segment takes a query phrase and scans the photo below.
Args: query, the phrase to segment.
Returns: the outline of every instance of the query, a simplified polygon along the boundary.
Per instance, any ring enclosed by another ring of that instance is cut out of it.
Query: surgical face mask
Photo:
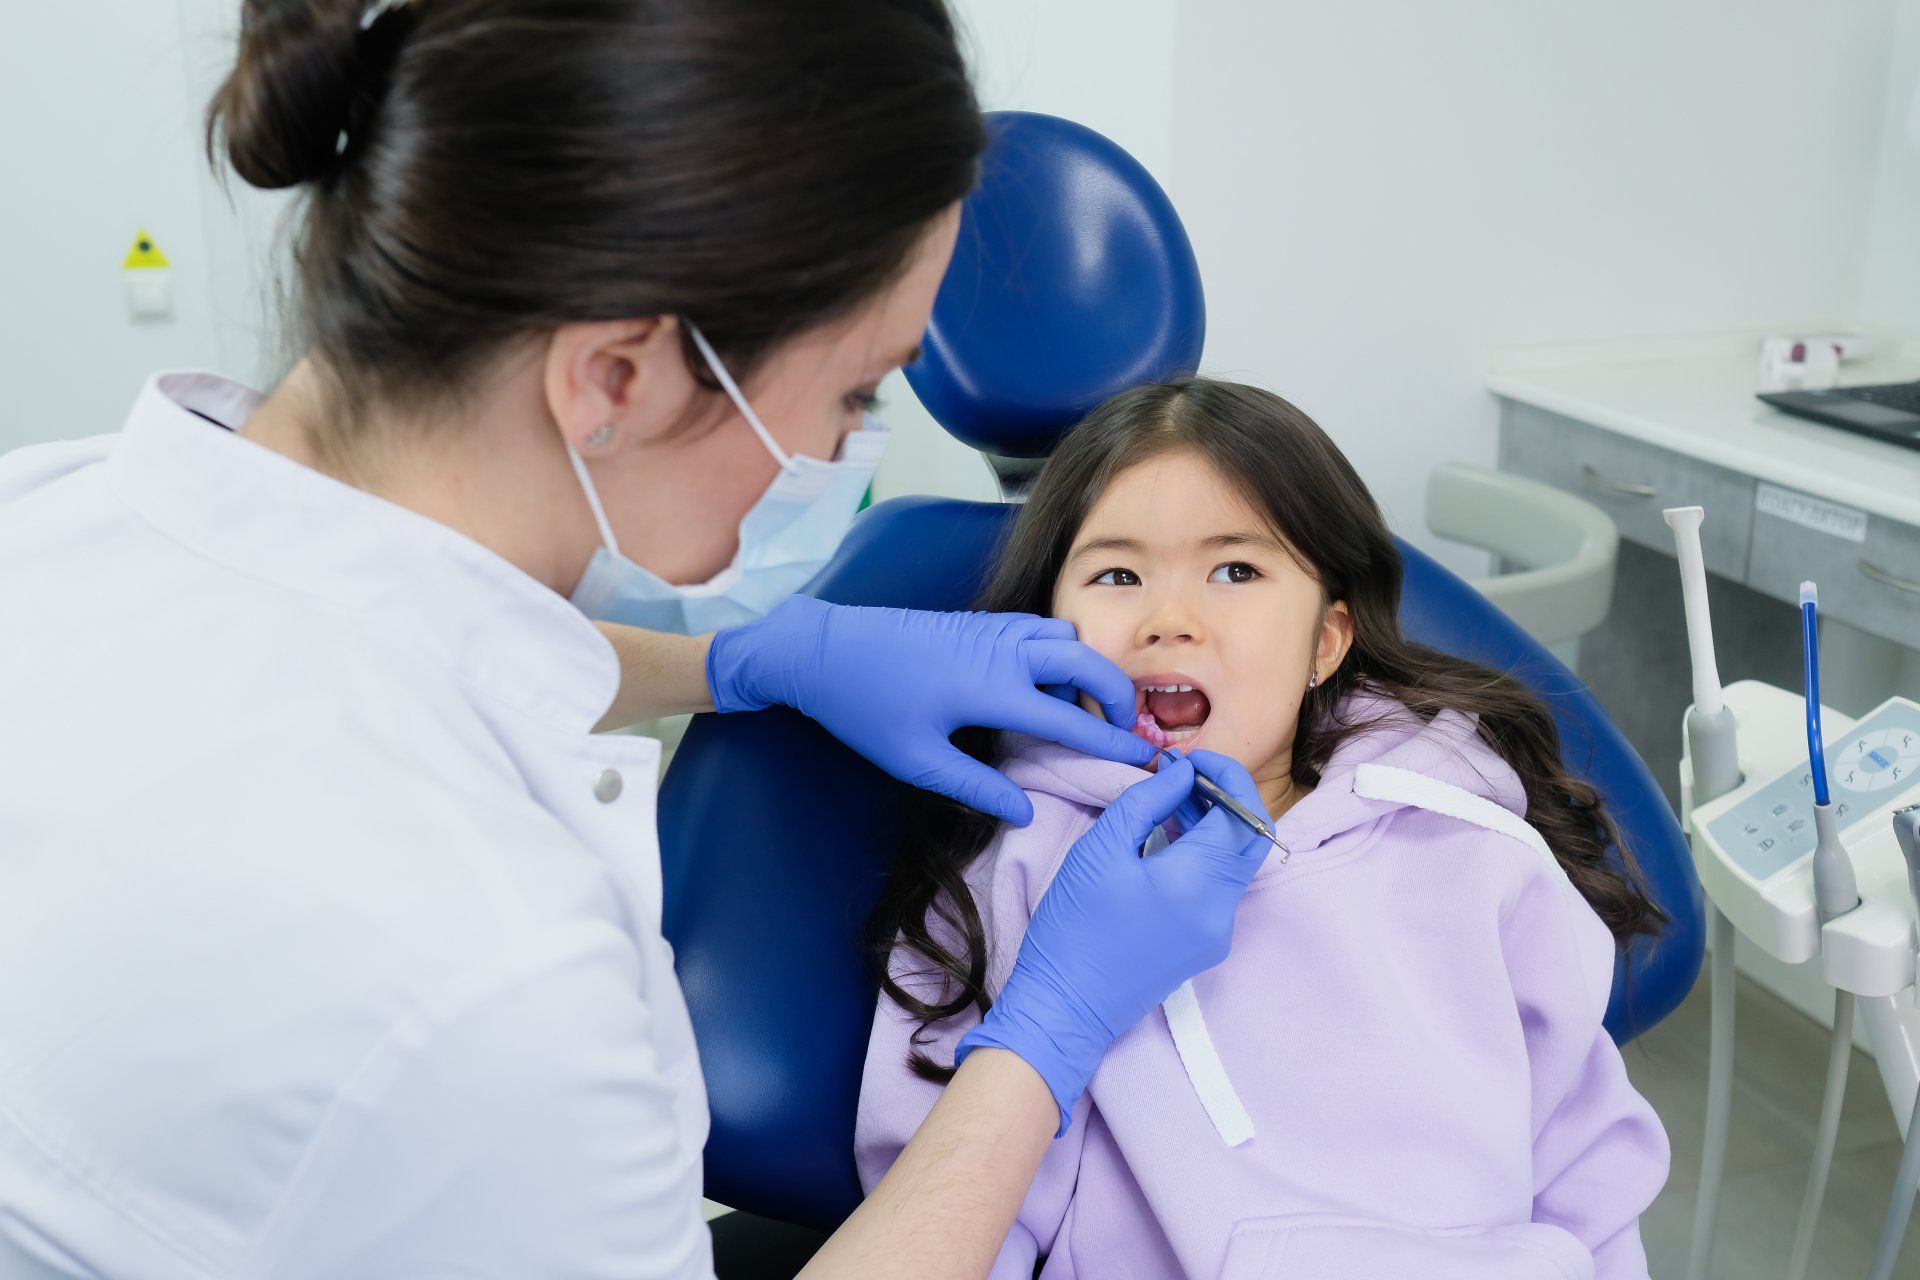
[[[572,594],[571,601],[589,617],[658,631],[699,634],[757,619],[806,584],[832,557],[857,511],[883,453],[889,432],[869,413],[860,428],[845,436],[835,461],[785,453],[755,413],[698,328],[688,323],[690,335],[725,392],[781,468],[774,480],[739,523],[737,553],[729,565],[703,584],[672,584],[621,554],[583,459],[569,445],[567,450],[604,542]]]

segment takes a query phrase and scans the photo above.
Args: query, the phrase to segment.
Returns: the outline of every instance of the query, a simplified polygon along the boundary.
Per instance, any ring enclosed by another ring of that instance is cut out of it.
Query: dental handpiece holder
[[[1695,697],[1682,722],[1681,813],[1705,897],[1712,946],[1710,1028],[1703,1149],[1687,1280],[1705,1280],[1711,1273],[1732,1108],[1737,935],[1789,966],[1817,960],[1833,999],[1825,1086],[1806,1187],[1785,1275],[1790,1280],[1809,1277],[1840,1127],[1856,1015],[1866,1028],[1898,1126],[1907,1137],[1869,1280],[1890,1280],[1920,1178],[1920,935],[1915,926],[1920,878],[1920,705],[1896,696],[1856,722],[1821,703],[1817,583],[1802,582],[1799,607],[1804,690],[1797,694],[1752,680],[1721,687],[1714,652],[1700,533],[1706,513],[1697,506],[1662,512],[1675,534]]]
[[[1825,982],[1856,997],[1902,1132],[1909,1123],[1920,1074],[1920,1009],[1916,1009],[1915,878],[1893,832],[1893,811],[1920,802],[1920,704],[1895,696],[1856,721],[1829,707],[1821,709],[1831,793],[1828,815],[1817,815],[1803,729],[1806,705],[1801,694],[1745,680],[1725,687],[1725,702],[1741,726],[1741,784],[1695,807],[1690,816],[1696,866],[1708,897],[1741,934],[1766,954],[1793,966],[1818,959]],[[1823,921],[1816,894],[1813,861],[1820,827],[1828,822],[1853,872],[1859,905]]]

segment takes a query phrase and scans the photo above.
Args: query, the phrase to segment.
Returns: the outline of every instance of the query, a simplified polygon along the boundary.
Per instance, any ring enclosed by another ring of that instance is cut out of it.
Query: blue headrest
[[[1071,121],[1029,112],[996,112],[987,116],[990,141],[981,183],[965,203],[954,256],[937,297],[920,359],[905,374],[924,406],[953,436],[986,453],[1028,458],[1047,456],[1062,435],[1089,410],[1128,386],[1196,372],[1205,336],[1204,296],[1194,252],[1169,199],[1143,166],[1107,138]]]

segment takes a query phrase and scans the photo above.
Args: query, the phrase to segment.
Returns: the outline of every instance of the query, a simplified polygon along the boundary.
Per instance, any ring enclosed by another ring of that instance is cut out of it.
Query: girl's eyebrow
[[[1213,535],[1203,539],[1200,545],[1205,549],[1211,550],[1245,546],[1259,547],[1283,554],[1292,555],[1290,549],[1274,535],[1267,533],[1234,532]]]
[[[1273,534],[1256,532],[1231,532],[1207,536],[1198,545],[1207,551],[1252,546],[1291,556],[1291,551]],[[1116,552],[1134,555],[1144,554],[1143,544],[1134,539],[1110,536],[1093,539],[1075,548],[1068,557],[1068,563],[1097,552]]]
[[[1143,554],[1143,545],[1136,540],[1118,537],[1105,537],[1091,540],[1073,549],[1067,558],[1067,564],[1096,552],[1118,552],[1135,555]]]

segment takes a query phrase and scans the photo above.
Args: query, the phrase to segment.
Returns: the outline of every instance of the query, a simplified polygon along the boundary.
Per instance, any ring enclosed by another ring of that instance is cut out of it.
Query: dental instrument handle
[[[1849,912],[1859,906],[1861,901],[1852,864],[1839,839],[1835,809],[1831,803],[1815,803],[1814,810],[1817,841],[1812,863],[1817,914],[1823,924]]]
[[[1715,659],[1700,533],[1705,509],[1695,506],[1666,509],[1662,516],[1674,532],[1681,581],[1693,681],[1693,704],[1686,713],[1684,729],[1692,783],[1689,810],[1681,816],[1691,822],[1691,808],[1724,795],[1741,784],[1736,721],[1724,701]],[[1735,978],[1733,925],[1709,898],[1705,907],[1711,943],[1711,1026],[1705,1132],[1686,1278],[1706,1280],[1711,1271],[1731,1109]]]
[[[1896,840],[1908,869],[1909,885],[1916,902],[1916,907],[1920,909],[1920,804],[1914,804],[1895,810],[1892,815],[1892,823]]]
[[[1686,716],[1687,745],[1693,780],[1692,803],[1697,806],[1729,792],[1744,780],[1738,761],[1737,728],[1732,712],[1725,704],[1716,664],[1699,531],[1704,519],[1703,507],[1684,507],[1665,510],[1662,514],[1675,534],[1692,671],[1693,703]]]
[[[1744,776],[1739,764],[1737,746],[1737,726],[1730,707],[1723,705],[1713,712],[1706,712],[1696,705],[1686,713],[1686,730],[1689,756],[1693,777],[1692,801],[1695,808],[1731,791],[1743,782]]]
[[[1696,506],[1665,509],[1662,516],[1674,532],[1683,592],[1683,600],[1692,667],[1694,705],[1710,716],[1723,708],[1723,696],[1716,662],[1706,590],[1706,577],[1699,530],[1704,520],[1704,508]]]
[[[1197,788],[1203,791],[1211,802],[1220,807],[1273,845],[1281,853],[1283,862],[1290,857],[1290,850],[1280,841],[1270,825],[1263,819],[1248,809],[1212,780],[1196,772],[1195,781]],[[1157,752],[1159,759],[1169,762],[1177,762],[1179,757],[1166,747]]]
[[[1808,1274],[1814,1238],[1831,1169],[1851,1052],[1854,995],[1844,990],[1836,990],[1833,1023],[1830,1037],[1828,1069],[1812,1166],[1787,1276],[1789,1280],[1803,1280]],[[1813,805],[1817,839],[1812,865],[1817,919],[1823,925],[1857,908],[1861,902],[1851,862],[1839,840],[1835,807],[1823,798]]]

